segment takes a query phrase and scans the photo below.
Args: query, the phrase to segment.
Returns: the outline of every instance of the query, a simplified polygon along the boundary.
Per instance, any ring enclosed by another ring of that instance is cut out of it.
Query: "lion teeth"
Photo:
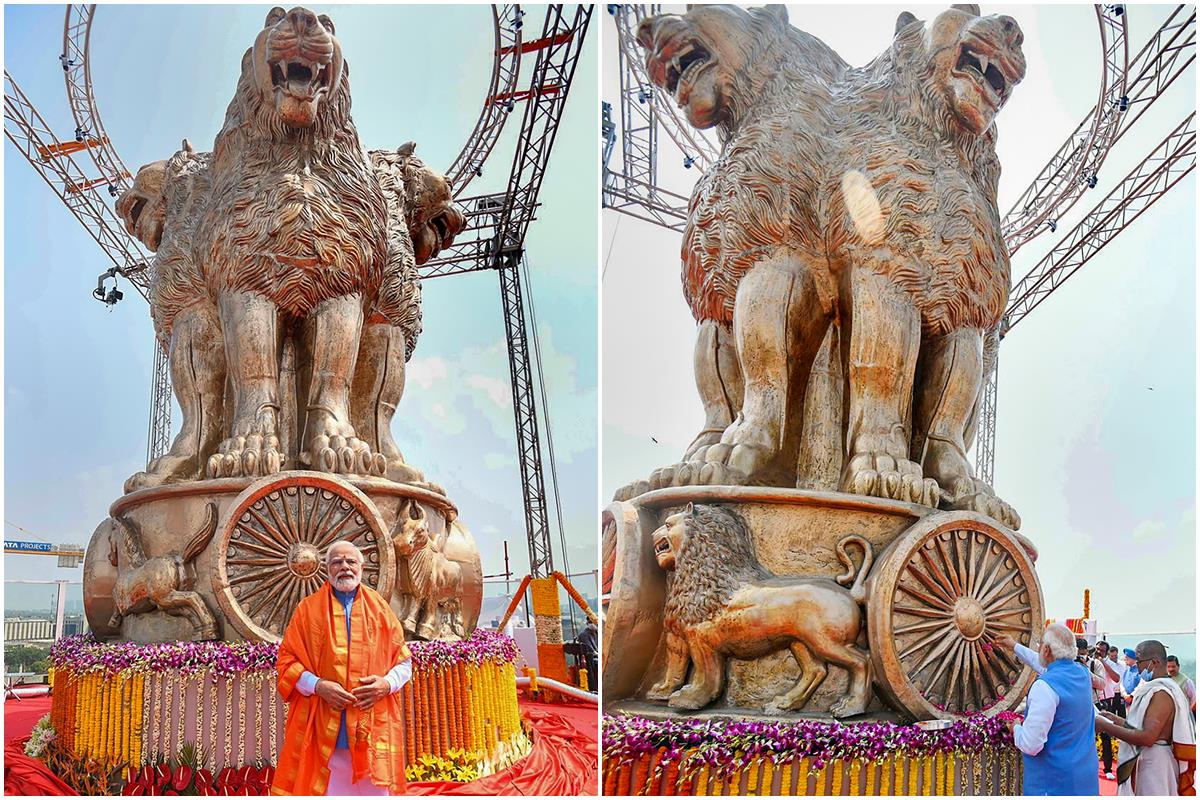
[[[986,75],[989,64],[989,60],[988,57],[982,54],[976,54],[976,57],[979,63],[980,67],[980,72],[985,75]]]

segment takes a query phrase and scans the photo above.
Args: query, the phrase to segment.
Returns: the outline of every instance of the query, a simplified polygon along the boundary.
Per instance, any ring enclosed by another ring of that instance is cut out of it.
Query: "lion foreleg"
[[[840,482],[843,491],[937,506],[936,481],[924,479],[920,466],[909,459],[909,436],[913,385],[920,343],[920,316],[910,296],[890,279],[876,274],[865,266],[855,266],[848,276],[850,335],[845,351],[849,394],[847,442],[847,457]]]
[[[174,393],[182,413],[181,427],[168,452],[151,462],[146,471],[136,474],[126,482],[125,491],[199,478],[203,475],[206,458],[217,451],[223,433],[226,368],[223,338],[215,307],[204,301],[189,307],[177,315],[172,328],[168,359]]]
[[[391,422],[404,392],[406,375],[404,332],[398,327],[385,322],[364,325],[351,391],[351,420],[357,434],[372,450],[381,454],[380,462],[374,465],[377,472],[385,472],[389,479],[404,482],[419,482],[423,480],[423,473],[407,464],[392,435]]]
[[[685,679],[690,661],[687,643],[680,637],[672,633],[668,633],[666,642],[667,658],[663,676],[646,694],[646,698],[650,700],[667,700],[673,692],[681,686]]]
[[[363,323],[362,299],[357,293],[323,300],[313,309],[306,322],[305,334],[311,369],[307,397],[305,429],[301,462],[320,471],[350,474],[377,474],[385,460],[358,437],[350,418],[350,388],[357,360]]]
[[[693,710],[702,708],[712,702],[720,693],[723,687],[725,661],[723,656],[714,648],[699,640],[687,642],[693,666],[691,681],[671,695],[668,704],[672,708]]]
[[[922,384],[916,388],[915,403],[917,429],[923,435],[924,443],[920,457],[925,474],[937,481],[942,490],[942,504],[950,508],[979,511],[1015,529],[1020,526],[1020,518],[1010,505],[996,497],[992,487],[977,479],[966,454],[966,431],[974,412],[980,388],[984,379],[983,333],[976,329],[964,329],[931,339],[922,346]]]
[[[279,417],[278,308],[269,298],[247,292],[234,292],[221,295],[218,301],[221,328],[224,336],[226,362],[233,393],[233,413],[228,435],[208,462],[208,477],[227,477],[267,475],[277,472],[282,468],[282,455],[279,439]]]
[[[794,484],[799,436],[789,436],[790,425],[799,424],[804,394],[811,368],[830,320],[810,269],[799,258],[775,258],[759,264],[741,280],[735,303],[733,334],[744,381],[744,399],[741,412],[724,433],[720,441],[696,456],[704,462],[697,477],[699,483],[733,483]]]

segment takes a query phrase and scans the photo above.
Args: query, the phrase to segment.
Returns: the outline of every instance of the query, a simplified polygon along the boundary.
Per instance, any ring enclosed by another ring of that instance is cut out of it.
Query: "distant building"
[[[31,619],[5,618],[4,623],[4,641],[8,643],[26,641],[50,641],[54,639],[54,621],[45,619]]]

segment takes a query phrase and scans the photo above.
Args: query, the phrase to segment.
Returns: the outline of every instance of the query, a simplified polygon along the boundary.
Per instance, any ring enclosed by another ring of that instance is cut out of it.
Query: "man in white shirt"
[[[1095,716],[1097,712],[1092,700],[1092,686],[1100,680],[1089,673],[1086,667],[1076,661],[1075,637],[1065,625],[1054,623],[1046,627],[1036,652],[1016,642],[1009,636],[995,637],[995,645],[1037,671],[1040,677],[1031,686],[1026,700],[1027,712],[1023,722],[1011,725],[1014,742],[1024,755],[1024,772],[1022,794],[1027,795],[1099,795],[1098,762],[1095,744]]]

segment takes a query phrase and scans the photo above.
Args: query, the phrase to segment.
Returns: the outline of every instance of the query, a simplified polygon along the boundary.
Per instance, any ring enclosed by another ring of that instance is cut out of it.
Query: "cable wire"
[[[533,289],[529,274],[528,259],[522,252],[521,261],[521,277],[525,286],[524,296],[528,305],[530,328],[529,335],[533,342],[534,358],[536,369],[543,417],[545,422],[546,442],[560,543],[564,569],[564,574],[571,573],[567,549],[560,493],[553,440],[552,426],[545,385],[545,379],[540,347],[535,303]],[[568,607],[573,634],[578,634],[574,603],[568,603]]]

